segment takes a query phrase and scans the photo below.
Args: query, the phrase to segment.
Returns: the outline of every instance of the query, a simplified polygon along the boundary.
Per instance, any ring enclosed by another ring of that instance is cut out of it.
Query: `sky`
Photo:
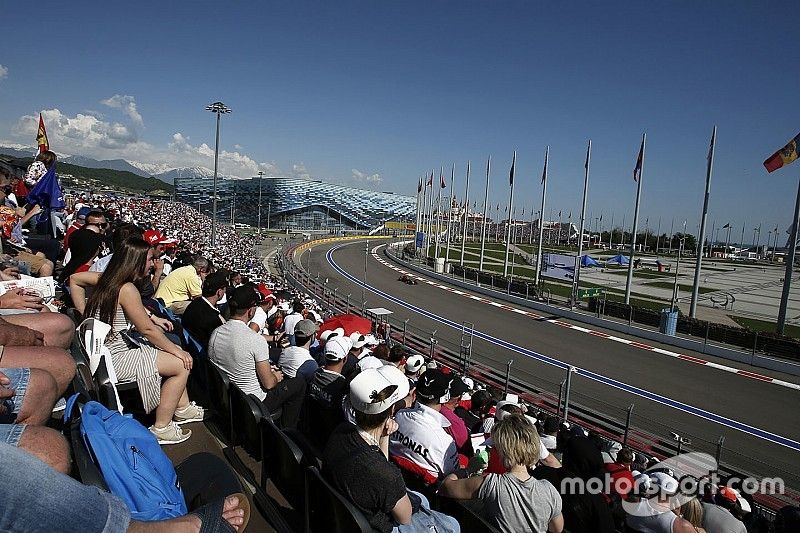
[[[520,1],[294,2],[52,2],[39,0],[36,16],[24,1],[4,4],[4,24],[0,52],[0,145],[33,145],[39,111],[44,115],[54,151],[106,159],[120,158],[170,166],[213,166],[215,118],[204,106],[220,99],[234,111],[221,119],[220,172],[244,177],[258,174],[294,175],[413,195],[420,175],[444,167],[447,179],[455,163],[457,198],[463,198],[466,162],[472,161],[470,201],[482,206],[487,156],[492,158],[490,205],[508,202],[508,169],[517,150],[516,206],[528,215],[541,204],[540,180],[545,146],[550,146],[547,219],[551,208],[577,219],[581,204],[586,144],[592,140],[587,216],[630,226],[636,189],[632,174],[643,133],[647,133],[640,224],[666,231],[687,221],[687,231],[696,232],[702,205],[707,154],[712,127],[718,128],[708,226],[733,225],[732,241],[739,241],[743,223],[747,242],[753,241],[753,228],[762,223],[762,243],[771,227],[789,227],[800,174],[800,162],[767,175],[761,162],[800,132],[800,106],[796,105],[800,74],[794,60],[799,31],[793,18],[782,16],[790,2],[524,2]]]

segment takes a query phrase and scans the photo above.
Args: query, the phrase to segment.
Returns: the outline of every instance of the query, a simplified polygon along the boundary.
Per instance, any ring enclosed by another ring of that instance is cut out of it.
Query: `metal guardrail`
[[[486,354],[480,354],[477,362],[473,356],[465,356],[459,344],[437,337],[436,333],[414,326],[409,320],[401,321],[389,317],[383,319],[390,327],[390,339],[439,361],[454,370],[486,384],[517,395],[535,408],[594,431],[608,439],[619,441],[635,450],[660,459],[683,452],[696,451],[708,453],[718,460],[720,477],[759,478],[780,475],[788,486],[800,486],[800,474],[786,470],[776,472],[776,467],[725,447],[724,435],[713,441],[688,433],[683,429],[638,413],[633,403],[622,408],[581,392],[571,383],[571,372],[566,372],[563,380],[555,382],[513,366],[513,361],[497,362],[496,366],[482,362],[494,360]],[[358,302],[349,295],[339,294],[338,289],[329,289],[324,283],[296,265],[290,258],[295,246],[287,248],[278,258],[278,263],[287,281],[296,288],[313,295],[326,307],[336,313],[352,313],[367,316],[364,302]],[[767,509],[775,509],[800,498],[800,494],[788,490],[785,496],[757,495],[757,503]],[[692,441],[690,446],[674,440],[675,434]]]

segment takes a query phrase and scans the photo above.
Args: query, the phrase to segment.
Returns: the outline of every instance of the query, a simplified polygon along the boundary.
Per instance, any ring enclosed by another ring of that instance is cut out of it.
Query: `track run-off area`
[[[437,338],[459,344],[463,321],[474,323],[473,360],[502,371],[509,359],[514,359],[512,373],[555,393],[569,366],[574,368],[571,400],[610,416],[622,417],[629,404],[635,404],[633,425],[669,441],[673,432],[693,440],[691,448],[707,450],[722,436],[725,440],[721,461],[760,476],[785,477],[787,485],[797,489],[800,484],[800,415],[795,407],[800,397],[795,377],[768,371],[753,372],[745,365],[692,352],[677,353],[673,347],[648,343],[594,327],[590,329],[560,318],[546,316],[411,273],[420,284],[408,286],[396,279],[406,271],[381,254],[375,240],[363,240],[327,242],[302,251],[298,259],[305,269],[327,281],[327,288],[351,295],[356,303],[364,289],[367,307],[385,307],[394,312],[394,317],[436,334]]]

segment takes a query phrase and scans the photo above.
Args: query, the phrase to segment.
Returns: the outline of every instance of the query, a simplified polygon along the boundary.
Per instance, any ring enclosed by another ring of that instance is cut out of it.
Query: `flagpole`
[[[613,247],[613,243],[614,223],[615,214],[612,210],[612,216],[610,229],[609,244],[609,249],[610,251]]]
[[[470,169],[471,167],[469,159],[468,161],[466,169],[465,194],[465,209],[464,213],[462,237],[461,249],[460,266],[464,267],[464,259],[467,230],[469,207],[469,189]]]
[[[546,204],[547,175],[549,155],[549,144],[546,148],[542,181],[542,196],[540,209],[539,232],[535,273],[535,286],[538,288],[540,281],[542,254],[543,233],[544,227],[544,213]]]
[[[671,255],[672,249],[672,243],[674,236],[674,218],[673,216],[671,223],[670,237],[669,244],[669,249],[668,254]],[[703,248],[701,243],[700,250],[702,254],[702,252]]]
[[[427,195],[426,216],[426,235],[425,254],[426,258],[429,257],[429,247],[431,243],[432,220],[433,192],[432,182],[433,176],[433,172],[432,170],[430,179],[425,188],[431,188]]]
[[[800,217],[800,180],[798,180],[798,190],[795,207],[789,242],[789,247],[784,278],[784,282],[777,322],[776,329],[776,333],[780,335],[784,334],[785,323],[787,312],[790,291],[796,252],[798,233],[798,220]]]
[[[578,254],[577,262],[575,266],[575,273],[573,287],[573,292],[571,300],[573,306],[577,296],[579,285],[579,281],[582,259],[581,259],[583,248],[583,237],[585,221],[585,212],[587,204],[588,189],[589,171],[592,145],[591,140],[589,140],[587,150],[585,169],[583,200],[580,221],[579,235]]]
[[[421,208],[420,226],[423,233],[422,245],[420,253],[424,253],[425,257],[427,257],[427,244],[428,239],[427,226],[427,203],[428,199],[427,190],[427,172],[423,178],[423,184]]]
[[[483,271],[484,261],[486,231],[486,220],[488,205],[489,183],[490,179],[491,157],[490,155],[487,159],[486,176],[486,182],[484,204],[482,225],[479,264],[479,271]]]
[[[415,238],[416,240],[416,235],[419,231],[420,227],[420,202],[422,190],[422,178],[418,182],[418,188],[416,196],[416,211],[415,234]]]
[[[516,159],[516,151],[513,152],[512,164],[510,172],[510,195],[508,209],[508,226],[507,230],[505,255],[504,264],[504,276],[508,276],[509,257],[511,242],[511,228],[513,213],[514,180],[515,165]]]
[[[441,203],[443,174],[443,165],[440,170],[440,175],[439,179],[437,200],[436,215],[436,227],[435,250],[434,258],[435,260],[435,265],[438,261],[439,256],[440,236],[441,231],[442,209],[442,203]]]
[[[640,164],[637,164],[639,172],[638,173],[636,199],[630,249],[630,254],[626,284],[624,304],[630,305],[631,282],[632,283],[636,236],[640,203],[641,187],[643,179],[643,174],[644,158],[646,142],[646,134],[642,135],[642,144],[640,149],[641,159]]]
[[[447,213],[447,229],[446,250],[446,254],[445,263],[449,262],[449,254],[451,241],[452,203],[453,205],[454,192],[453,185],[454,187],[454,182],[455,162],[452,166],[450,186],[451,192]]]
[[[655,250],[656,256],[658,259],[659,251],[660,237],[661,221],[661,217],[659,216],[657,234],[656,248]]]

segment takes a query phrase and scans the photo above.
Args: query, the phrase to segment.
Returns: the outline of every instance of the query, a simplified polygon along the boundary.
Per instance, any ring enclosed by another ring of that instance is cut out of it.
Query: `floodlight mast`
[[[215,145],[214,166],[213,185],[212,208],[211,246],[213,247],[216,242],[217,197],[218,162],[220,118],[221,114],[227,114],[233,111],[223,103],[218,101],[206,106],[205,109],[216,114],[216,138]]]

